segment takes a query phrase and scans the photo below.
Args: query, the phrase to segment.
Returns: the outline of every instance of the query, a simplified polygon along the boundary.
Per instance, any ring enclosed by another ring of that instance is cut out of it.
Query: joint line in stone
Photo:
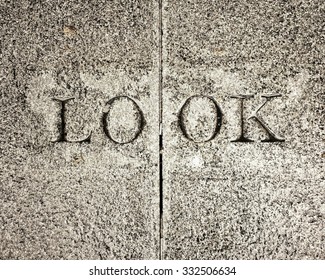
[[[162,119],[163,111],[162,84],[163,80],[163,72],[162,45],[162,37],[163,33],[162,26],[162,1],[164,0],[159,0],[159,22],[158,26],[159,46],[159,259],[163,259],[163,245],[162,247],[163,241],[163,156],[162,152],[163,146],[163,123]]]

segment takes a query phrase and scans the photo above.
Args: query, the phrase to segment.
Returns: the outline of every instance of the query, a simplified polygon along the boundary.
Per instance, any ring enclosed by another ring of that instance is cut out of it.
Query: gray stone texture
[[[8,1],[0,0],[1,66],[0,71],[1,108],[0,211],[0,259],[148,259],[159,258],[159,186],[158,165],[159,155],[158,32],[158,3],[154,1],[51,1]],[[52,98],[74,98],[66,103],[65,113],[67,138],[70,142],[52,142],[60,138],[61,104]],[[117,144],[131,141],[139,130],[141,116],[134,102],[140,107],[143,113],[144,126],[138,138],[127,144]],[[103,115],[108,112],[105,118],[112,140],[104,134]],[[91,143],[77,143],[72,141],[85,139],[91,133]],[[127,96],[132,99],[120,98],[107,105],[108,100],[118,96]]]
[[[324,28],[325,5],[322,0],[303,1],[150,0],[28,1],[0,0],[0,111],[0,259],[179,259],[325,259],[324,122]],[[243,116],[243,135],[252,142],[234,142],[241,134],[241,111]],[[269,137],[272,132],[275,142],[261,142]],[[162,134],[162,151],[159,142],[160,130]]]
[[[163,64],[164,176],[164,229],[163,256],[168,259],[325,259],[325,247],[324,134],[324,18],[325,6],[324,1],[229,1],[193,0],[185,1],[165,0],[163,11]],[[277,135],[284,138],[285,142],[263,143],[268,135],[255,118],[248,119],[265,101],[262,95],[282,95],[269,100],[258,114]],[[205,142],[213,133],[218,116],[213,102],[204,96],[192,98],[183,108],[181,116],[188,138],[182,132],[179,122],[180,112],[187,99],[197,95],[210,96],[218,103],[223,115],[220,131],[213,140]],[[254,96],[244,101],[244,132],[246,137],[255,141],[250,143],[230,142],[240,136],[240,101],[230,96]]]

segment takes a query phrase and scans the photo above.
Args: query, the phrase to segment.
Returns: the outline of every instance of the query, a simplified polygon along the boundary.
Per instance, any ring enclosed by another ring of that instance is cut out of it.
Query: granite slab
[[[193,0],[185,1],[165,0],[163,10],[163,127],[164,229],[163,256],[167,259],[325,259],[325,245],[324,137],[324,14],[325,6],[323,1],[211,1]]]
[[[23,1],[0,1],[1,66],[0,70],[1,110],[0,167],[0,259],[146,259],[159,258],[159,178],[158,174],[159,152],[158,37],[158,3],[154,1]]]

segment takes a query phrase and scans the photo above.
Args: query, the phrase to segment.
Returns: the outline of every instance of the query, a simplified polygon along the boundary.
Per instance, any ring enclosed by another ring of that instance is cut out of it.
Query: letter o
[[[102,117],[102,121],[104,132],[108,138],[112,141],[117,144],[125,144],[133,142],[140,134],[142,132],[145,123],[143,113],[140,108],[134,100],[127,96],[118,96],[111,99],[105,104],[109,106],[108,112],[104,112],[104,113]],[[137,124],[138,124],[133,135],[129,139],[125,141],[121,141],[117,139],[114,139],[109,129],[109,125],[110,119],[109,114],[112,108],[116,102],[122,101],[124,100],[122,99],[131,101],[137,115]]]
[[[181,108],[179,115],[179,125],[181,130],[186,138],[196,143],[201,143],[210,141],[215,138],[218,133],[219,133],[222,123],[222,112],[216,101],[211,97],[202,95],[194,95],[187,99]],[[187,116],[186,118],[186,110],[189,110],[189,108],[194,101],[196,99],[201,99],[201,101],[206,100],[205,102],[210,103],[213,108],[213,109],[215,116],[214,127],[213,127],[211,136],[206,139],[202,140],[195,140],[194,138],[189,131],[189,130],[186,123]]]

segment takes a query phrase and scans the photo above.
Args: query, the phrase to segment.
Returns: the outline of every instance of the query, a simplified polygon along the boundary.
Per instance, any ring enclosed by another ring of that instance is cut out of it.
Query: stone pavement
[[[0,1],[1,43],[0,88],[1,92],[0,185],[0,259],[321,259],[325,258],[324,124],[325,106],[324,82],[325,4],[321,0],[281,1],[148,0],[80,1]]]
[[[164,52],[164,95],[164,204],[166,208],[164,219],[164,258],[171,259],[325,259],[325,244],[324,135],[325,104],[324,83],[324,1],[204,1],[165,1],[163,18],[164,34],[163,48]]]

